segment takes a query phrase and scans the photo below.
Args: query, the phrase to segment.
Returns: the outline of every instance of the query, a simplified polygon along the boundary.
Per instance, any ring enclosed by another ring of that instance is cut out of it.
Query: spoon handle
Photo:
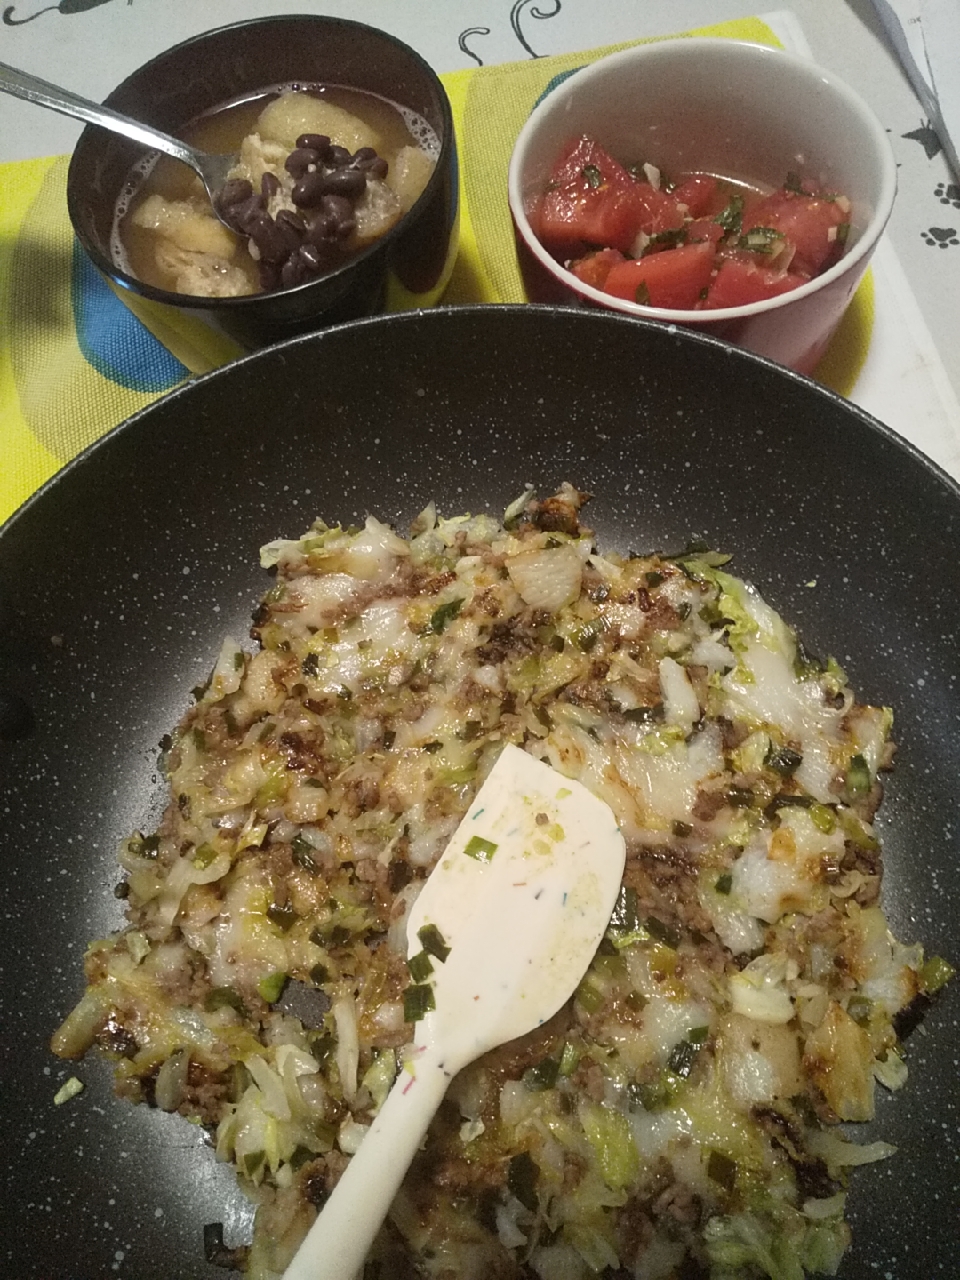
[[[403,1069],[362,1143],[286,1271],[282,1280],[354,1280],[382,1223],[451,1080],[452,1073],[443,1069],[434,1053],[427,1049],[414,1063],[415,1076]]]
[[[68,116],[101,126],[151,148],[165,153],[190,165],[196,170],[197,164],[193,150],[181,141],[167,134],[23,71],[0,62],[0,91],[32,103],[50,108]]]

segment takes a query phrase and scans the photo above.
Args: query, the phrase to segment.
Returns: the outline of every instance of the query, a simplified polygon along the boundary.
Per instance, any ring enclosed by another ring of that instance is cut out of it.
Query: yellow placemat
[[[98,437],[193,374],[204,372],[232,358],[235,350],[197,322],[171,320],[135,297],[125,306],[76,245],[68,219],[65,196],[67,157],[56,157],[0,165],[0,455],[0,521],[6,517],[60,467]],[[449,305],[524,301],[506,196],[506,171],[514,139],[535,103],[555,81],[599,57],[643,41],[630,41],[582,52],[456,72],[441,76],[451,101],[460,156],[461,186],[460,249],[444,302]],[[872,324],[872,285],[869,273],[816,375],[842,394],[849,394],[867,351]],[[748,18],[686,32],[779,44],[772,31],[760,19]]]

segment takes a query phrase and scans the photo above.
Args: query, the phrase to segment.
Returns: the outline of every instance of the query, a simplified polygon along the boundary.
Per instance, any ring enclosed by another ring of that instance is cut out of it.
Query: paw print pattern
[[[960,239],[956,229],[952,228],[931,227],[921,233],[921,237],[925,244],[943,249],[960,245]]]
[[[960,185],[953,184],[937,183],[934,193],[942,205],[952,205],[953,208],[960,209]]]

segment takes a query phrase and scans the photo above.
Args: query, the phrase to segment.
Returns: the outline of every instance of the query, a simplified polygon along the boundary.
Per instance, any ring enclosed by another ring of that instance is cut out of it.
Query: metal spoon
[[[411,971],[423,985],[412,989],[424,997],[412,1051],[363,1142],[284,1275],[284,1280],[351,1280],[356,1275],[429,1124],[456,1072],[488,1050],[526,1033],[547,1021],[573,993],[601,941],[620,889],[626,847],[611,808],[584,787],[512,745],[506,746],[412,907],[407,926],[409,955],[418,957]]]
[[[189,165],[202,180],[215,212],[219,218],[218,196],[236,161],[236,156],[204,153],[161,131],[6,64],[0,63],[0,91],[107,129]]]

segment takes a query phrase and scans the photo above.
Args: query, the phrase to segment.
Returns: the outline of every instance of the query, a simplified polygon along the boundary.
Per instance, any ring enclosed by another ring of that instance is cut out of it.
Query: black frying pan
[[[242,634],[266,578],[257,567],[258,546],[277,535],[298,535],[316,514],[350,523],[370,512],[404,524],[433,496],[445,513],[503,508],[529,480],[544,492],[566,478],[597,495],[587,511],[603,544],[624,550],[679,549],[697,535],[734,554],[733,570],[754,581],[817,653],[836,655],[864,699],[894,706],[900,751],[880,820],[887,853],[886,906],[896,933],[957,961],[960,908],[954,893],[960,838],[960,489],[939,470],[866,415],[807,381],[708,339],[606,315],[528,308],[443,311],[358,323],[270,349],[170,395],[105,438],[65,470],[0,531],[0,679],[12,741],[0,743],[0,826],[3,878],[0,1113],[7,1171],[1,1199],[0,1267],[11,1280],[169,1280],[224,1275],[202,1262],[201,1227],[223,1220],[228,1242],[242,1234],[250,1213],[196,1128],[176,1118],[113,1100],[106,1065],[92,1060],[75,1067],[86,1092],[59,1108],[51,1100],[71,1069],[49,1055],[48,1036],[82,990],[81,963],[85,942],[120,925],[115,846],[132,828],[150,823],[162,804],[156,748],[212,665],[224,633]],[[899,1145],[895,1159],[858,1172],[850,1201],[856,1241],[841,1273],[850,1280],[925,1280],[957,1274],[959,980],[908,1041],[911,1079],[864,1133]]]

